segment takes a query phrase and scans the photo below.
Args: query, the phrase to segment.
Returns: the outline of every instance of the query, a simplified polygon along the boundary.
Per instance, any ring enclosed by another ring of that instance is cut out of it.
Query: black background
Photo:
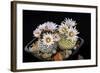
[[[37,26],[44,23],[44,22],[51,21],[55,23],[60,24],[61,22],[62,21],[66,18],[64,17],[69,18],[71,18],[76,21],[77,25],[78,26],[76,26],[78,30],[80,33],[78,36],[84,39],[84,43],[82,47],[80,48],[79,53],[81,55],[85,58],[83,59],[91,59],[91,14],[89,13],[80,13],[64,12],[59,12],[43,11],[35,11],[27,10],[23,10],[23,62],[38,62],[39,60],[35,58],[32,54],[26,52],[24,49],[28,42],[29,43],[33,38],[33,30],[35,30]],[[73,58],[71,59],[75,60],[75,58]]]

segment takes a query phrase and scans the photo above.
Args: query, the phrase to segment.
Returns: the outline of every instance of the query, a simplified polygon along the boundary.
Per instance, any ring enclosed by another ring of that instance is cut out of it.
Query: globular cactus
[[[35,55],[33,56],[35,56],[40,59],[47,60],[53,60],[57,61],[65,59],[69,57],[73,52],[73,50],[71,50],[76,48],[74,47],[78,48],[77,47],[76,41],[78,44],[78,35],[79,33],[77,29],[76,30],[76,25],[77,25],[76,21],[73,20],[68,18],[65,18],[64,21],[61,22],[61,25],[57,25],[56,23],[50,22],[48,21],[40,25],[33,31],[33,35],[37,38],[38,38],[38,41],[34,43],[30,46],[33,46],[28,49]]]
[[[77,41],[71,41],[73,40],[69,39],[62,38],[58,43],[59,48],[62,49],[71,49],[75,46],[76,42]]]
[[[44,45],[42,41],[39,41],[38,45],[39,51],[41,51],[43,53],[49,53],[53,54],[56,53],[57,45],[56,43],[53,44],[49,46],[45,45]]]

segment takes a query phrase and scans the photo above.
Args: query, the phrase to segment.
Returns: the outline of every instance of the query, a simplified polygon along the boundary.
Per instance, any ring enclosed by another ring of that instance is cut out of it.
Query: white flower
[[[42,26],[43,29],[49,31],[47,30],[52,31],[53,31],[57,29],[57,25],[55,23],[51,22],[44,22],[46,23],[42,24],[43,28]]]
[[[53,34],[53,37],[54,41],[59,41],[60,40],[60,36],[56,33],[57,34]]]
[[[65,19],[61,24],[65,24],[69,26],[67,27],[72,27],[76,25],[76,21],[71,20],[73,19],[66,18]]]
[[[36,37],[40,37],[41,31],[39,29],[35,29],[37,30],[33,31],[34,36]]]
[[[68,33],[68,29],[69,29],[67,25],[65,24],[61,24],[59,27],[58,31],[62,34],[67,33]]]
[[[45,45],[49,46],[53,44],[54,44],[53,35],[48,33],[44,34],[43,35],[43,39],[42,40],[44,44]]]
[[[66,39],[71,39],[73,41],[77,41],[78,36],[76,35],[80,33],[76,30],[76,27],[72,28],[74,27],[70,27],[70,28],[67,35],[69,37]]]

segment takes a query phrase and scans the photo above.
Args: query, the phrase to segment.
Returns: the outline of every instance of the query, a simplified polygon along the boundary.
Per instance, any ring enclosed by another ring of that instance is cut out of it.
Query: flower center
[[[46,42],[48,43],[51,42],[51,38],[47,37],[49,38],[46,38]]]
[[[68,33],[67,28],[64,27],[62,30],[64,32]]]
[[[74,36],[74,32],[70,31],[72,32],[69,32],[69,36],[72,37]]]

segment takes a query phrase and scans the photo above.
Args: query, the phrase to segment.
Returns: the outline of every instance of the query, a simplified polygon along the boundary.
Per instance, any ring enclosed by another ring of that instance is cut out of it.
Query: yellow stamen
[[[74,36],[74,32],[69,32],[69,36],[72,37]]]
[[[47,43],[51,42],[51,39],[49,38],[50,37],[46,38],[46,41]]]

